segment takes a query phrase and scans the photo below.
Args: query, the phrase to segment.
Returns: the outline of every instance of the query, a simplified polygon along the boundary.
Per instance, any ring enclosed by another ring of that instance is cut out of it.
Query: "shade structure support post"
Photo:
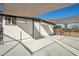
[[[22,41],[22,31],[20,31],[20,41]]]
[[[3,26],[3,20],[5,20],[5,16],[0,15],[0,23],[1,21],[0,28],[0,45],[4,44],[3,39],[3,28],[4,24]]]
[[[34,38],[34,18],[32,21],[32,33],[33,33],[32,37]]]

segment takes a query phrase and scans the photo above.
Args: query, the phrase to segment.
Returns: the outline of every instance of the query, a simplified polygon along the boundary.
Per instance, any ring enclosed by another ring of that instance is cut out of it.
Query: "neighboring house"
[[[75,26],[73,26],[71,27],[72,31],[79,32],[79,26],[77,25]]]

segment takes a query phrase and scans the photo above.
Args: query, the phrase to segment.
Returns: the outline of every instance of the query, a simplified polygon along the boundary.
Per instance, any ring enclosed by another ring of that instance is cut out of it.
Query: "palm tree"
[[[65,24],[65,29],[67,29],[67,24]]]

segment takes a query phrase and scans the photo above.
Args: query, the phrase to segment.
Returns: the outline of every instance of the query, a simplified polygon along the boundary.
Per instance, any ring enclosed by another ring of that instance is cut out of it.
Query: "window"
[[[7,15],[6,20],[6,25],[16,25],[16,18],[14,17],[8,17]]]

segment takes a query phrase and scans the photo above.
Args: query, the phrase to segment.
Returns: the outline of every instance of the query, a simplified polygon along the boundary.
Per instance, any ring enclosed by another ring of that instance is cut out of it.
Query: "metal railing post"
[[[22,41],[22,31],[20,31],[20,41]]]

